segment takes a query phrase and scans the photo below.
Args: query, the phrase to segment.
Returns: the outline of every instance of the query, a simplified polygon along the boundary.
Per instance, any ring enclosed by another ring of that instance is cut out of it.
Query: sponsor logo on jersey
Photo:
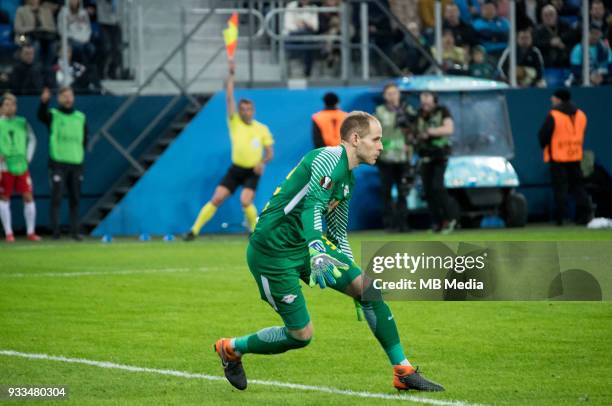
[[[332,180],[330,177],[326,176],[325,176],[320,179],[320,185],[323,189],[328,190],[330,190],[332,185]]]
[[[285,295],[281,300],[281,301],[287,303],[285,304],[290,304],[294,302],[294,301],[297,297],[297,295],[289,294],[287,295]]]
[[[345,183],[344,188],[344,192],[343,190],[344,196],[345,197],[347,197],[350,191],[349,185],[346,185]]]

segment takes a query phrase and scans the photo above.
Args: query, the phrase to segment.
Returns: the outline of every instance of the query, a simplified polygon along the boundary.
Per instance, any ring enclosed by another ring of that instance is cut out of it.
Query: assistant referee
[[[228,78],[225,85],[229,132],[232,149],[232,164],[222,180],[216,188],[212,198],[201,209],[196,220],[191,229],[184,237],[184,241],[192,241],[198,236],[201,229],[214,215],[218,207],[229,197],[234,193],[239,186],[243,187],[240,197],[240,201],[250,230],[253,231],[257,220],[257,210],[253,204],[256,188],[265,166],[273,158],[273,138],[267,126],[254,119],[255,105],[250,99],[240,99],[238,103],[238,112],[236,112],[234,93],[234,77],[235,67],[234,62],[230,61]]]

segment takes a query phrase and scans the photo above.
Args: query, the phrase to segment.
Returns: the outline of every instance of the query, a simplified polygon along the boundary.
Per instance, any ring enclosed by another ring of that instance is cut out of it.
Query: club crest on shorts
[[[281,301],[287,303],[285,304],[290,304],[294,302],[294,301],[297,297],[297,295],[290,294],[286,294],[281,300]]]
[[[330,190],[332,185],[332,180],[329,176],[325,176],[321,178],[319,183],[322,188],[326,190]]]

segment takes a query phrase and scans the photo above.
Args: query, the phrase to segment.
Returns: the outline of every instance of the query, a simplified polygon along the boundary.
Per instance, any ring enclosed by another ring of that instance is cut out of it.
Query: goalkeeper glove
[[[328,285],[335,285],[337,279],[342,275],[339,269],[345,270],[349,269],[350,266],[338,260],[327,254],[323,242],[319,240],[315,240],[309,244],[310,264],[311,272],[309,285],[312,287],[318,284],[322,290]]]

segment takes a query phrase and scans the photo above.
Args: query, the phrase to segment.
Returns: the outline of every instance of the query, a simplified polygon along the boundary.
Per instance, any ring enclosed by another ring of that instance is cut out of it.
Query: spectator
[[[418,0],[389,0],[389,4],[391,12],[397,17],[402,24],[406,27],[411,23],[419,23],[419,16],[417,11],[418,5]]]
[[[377,162],[381,181],[381,188],[383,204],[383,224],[385,229],[389,231],[405,231],[407,224],[407,199],[414,177],[411,163],[412,157],[412,147],[407,141],[410,134],[417,114],[411,106],[401,101],[399,88],[394,84],[387,84],[383,90],[383,97],[385,103],[376,107],[375,115],[381,124],[383,133],[383,150]],[[397,191],[397,201],[393,200],[392,191],[394,185]]]
[[[570,45],[574,36],[573,30],[564,22],[559,20],[556,9],[551,5],[547,5],[541,10],[542,24],[538,26],[535,32],[534,39],[535,45],[541,50],[544,61],[546,67],[562,68],[568,66]]]
[[[451,74],[461,74],[466,68],[466,58],[464,49],[455,45],[455,40],[451,30],[444,30],[442,40],[442,66],[444,71]],[[432,47],[432,55],[436,56],[437,55],[435,47]]]
[[[57,63],[53,68],[55,75],[56,86],[60,88],[64,86],[70,86],[78,93],[99,93],[101,88],[101,84],[93,66],[88,67],[72,59],[72,51],[69,45],[67,51],[67,60],[68,64],[64,66],[61,50]]]
[[[96,4],[97,18],[100,28],[102,50],[101,51],[101,65],[99,68],[99,72],[103,78],[117,79],[123,76],[123,68],[122,53],[121,49],[122,45],[122,34],[117,7],[118,0],[97,0]]]
[[[444,10],[444,15],[443,28],[446,30],[451,30],[455,40],[456,45],[462,47],[472,47],[478,44],[475,31],[471,25],[464,22],[460,18],[459,8],[454,4],[447,4]],[[469,52],[469,48],[465,50]]]
[[[481,5],[481,17],[475,20],[473,23],[474,28],[477,33],[480,42],[484,47],[488,54],[498,56],[507,46],[509,31],[509,24],[507,19],[498,17],[495,3],[490,0]]]
[[[592,0],[590,8],[590,25],[598,28],[602,31],[603,38],[607,38],[609,34],[609,26],[606,17],[606,10],[604,4],[601,0]]]
[[[504,18],[508,19],[509,17],[509,0],[494,0],[496,4],[497,8],[497,15]]]
[[[424,30],[429,30],[435,28],[435,4],[436,0],[418,0],[418,11],[422,26]],[[442,0],[442,11],[448,4],[452,4],[452,0]]]
[[[590,83],[597,86],[609,81],[609,69],[612,62],[612,54],[608,45],[602,39],[602,32],[599,27],[591,26],[589,34],[589,51]],[[582,83],[582,44],[578,43],[571,51],[570,59],[572,75],[570,79],[571,83]]]
[[[565,201],[569,190],[575,195],[576,205],[576,221],[580,224],[587,224],[592,217],[592,210],[589,198],[584,187],[584,183],[580,163],[583,157],[583,145],[587,119],[586,115],[571,102],[571,93],[565,89],[558,89],[551,98],[552,108],[539,132],[539,139],[543,152],[545,162],[549,164],[555,204],[555,220],[557,225],[562,226],[565,215]]]
[[[542,87],[546,86],[543,78],[544,72],[544,62],[540,51],[537,47],[533,46],[531,31],[526,29],[517,33],[517,47],[516,51],[517,67],[517,84],[522,87],[529,87],[533,86]],[[510,47],[503,52],[498,64],[498,70],[501,76],[504,80],[509,81],[509,61]]]
[[[421,34],[418,23],[410,23],[407,28],[411,35],[410,36],[406,35],[403,40],[394,46],[391,53],[393,62],[400,68],[405,75],[416,74],[420,74],[424,73],[431,63],[428,60],[424,55],[422,50],[427,48],[427,41],[424,35]]]
[[[471,22],[479,16],[480,12],[480,2],[477,0],[455,0],[455,3],[459,9],[460,13],[461,20],[467,23]]]
[[[51,66],[55,57],[55,51],[57,32],[54,18],[48,7],[40,7],[40,0],[26,0],[26,4],[18,8],[16,13],[14,27],[17,44],[22,45],[26,43],[32,44],[36,50],[37,55],[36,59],[42,62],[43,66]]]
[[[310,0],[298,0],[287,3],[286,11],[284,15],[284,33],[292,36],[313,35],[318,32],[319,26],[318,14],[314,11],[304,10],[304,8],[316,7],[316,5],[310,3]],[[290,57],[297,57],[303,61],[303,72],[306,77],[309,77],[311,73],[315,55],[315,50],[310,43],[306,42],[292,41],[290,38],[287,42],[287,48],[290,52]]]
[[[58,15],[59,32],[62,36],[67,35],[69,45],[71,46],[74,60],[86,66],[92,61],[95,50],[94,46],[90,42],[91,35],[92,31],[88,13],[82,6],[80,0],[70,0],[68,10],[63,6]],[[63,32],[63,19],[66,18],[66,33]]]
[[[42,90],[45,82],[43,72],[41,66],[37,63],[35,63],[35,49],[30,45],[23,45],[19,52],[19,62],[14,66],[9,78],[9,84],[14,93],[18,95],[33,94],[39,94]]]
[[[57,21],[57,16],[60,9],[65,3],[65,1],[63,0],[41,0],[41,7],[46,8],[50,11],[56,21]]]
[[[347,114],[338,107],[339,101],[337,94],[330,92],[324,95],[323,100],[325,108],[312,116],[313,142],[315,148],[319,148],[327,146],[336,146],[340,145],[340,128]]]
[[[488,62],[487,58],[486,51],[483,46],[479,45],[472,48],[472,55],[471,62],[469,66],[469,75],[475,77],[485,79],[495,79],[495,70],[491,63]]]
[[[420,96],[421,107],[418,112],[417,124],[416,126],[419,142],[417,147],[420,158],[421,175],[425,196],[433,221],[433,232],[451,233],[454,229],[457,221],[452,217],[449,198],[444,182],[444,176],[451,150],[450,139],[454,130],[454,124],[451,114],[445,106],[439,105],[437,95],[430,92],[423,92]]]
[[[83,177],[83,165],[87,133],[86,117],[83,113],[74,109],[74,93],[70,87],[61,87],[57,96],[59,107],[49,109],[49,103],[51,95],[49,89],[45,88],[42,93],[37,115],[39,120],[46,125],[49,131],[49,171],[51,187],[51,226],[53,233],[53,239],[60,239],[60,209],[64,186],[67,188],[69,197],[71,232],[72,238],[76,241],[82,241],[79,226],[79,207],[81,188]]]
[[[333,70],[332,76],[336,76],[339,74],[340,62],[340,56],[339,41],[333,41],[329,40],[325,42],[322,52],[323,52],[322,58],[323,57],[326,69]],[[341,24],[340,17],[338,12],[321,12],[319,15],[319,33],[322,35],[332,35],[339,36],[341,33]],[[340,7],[340,0],[325,0],[322,7]]]

